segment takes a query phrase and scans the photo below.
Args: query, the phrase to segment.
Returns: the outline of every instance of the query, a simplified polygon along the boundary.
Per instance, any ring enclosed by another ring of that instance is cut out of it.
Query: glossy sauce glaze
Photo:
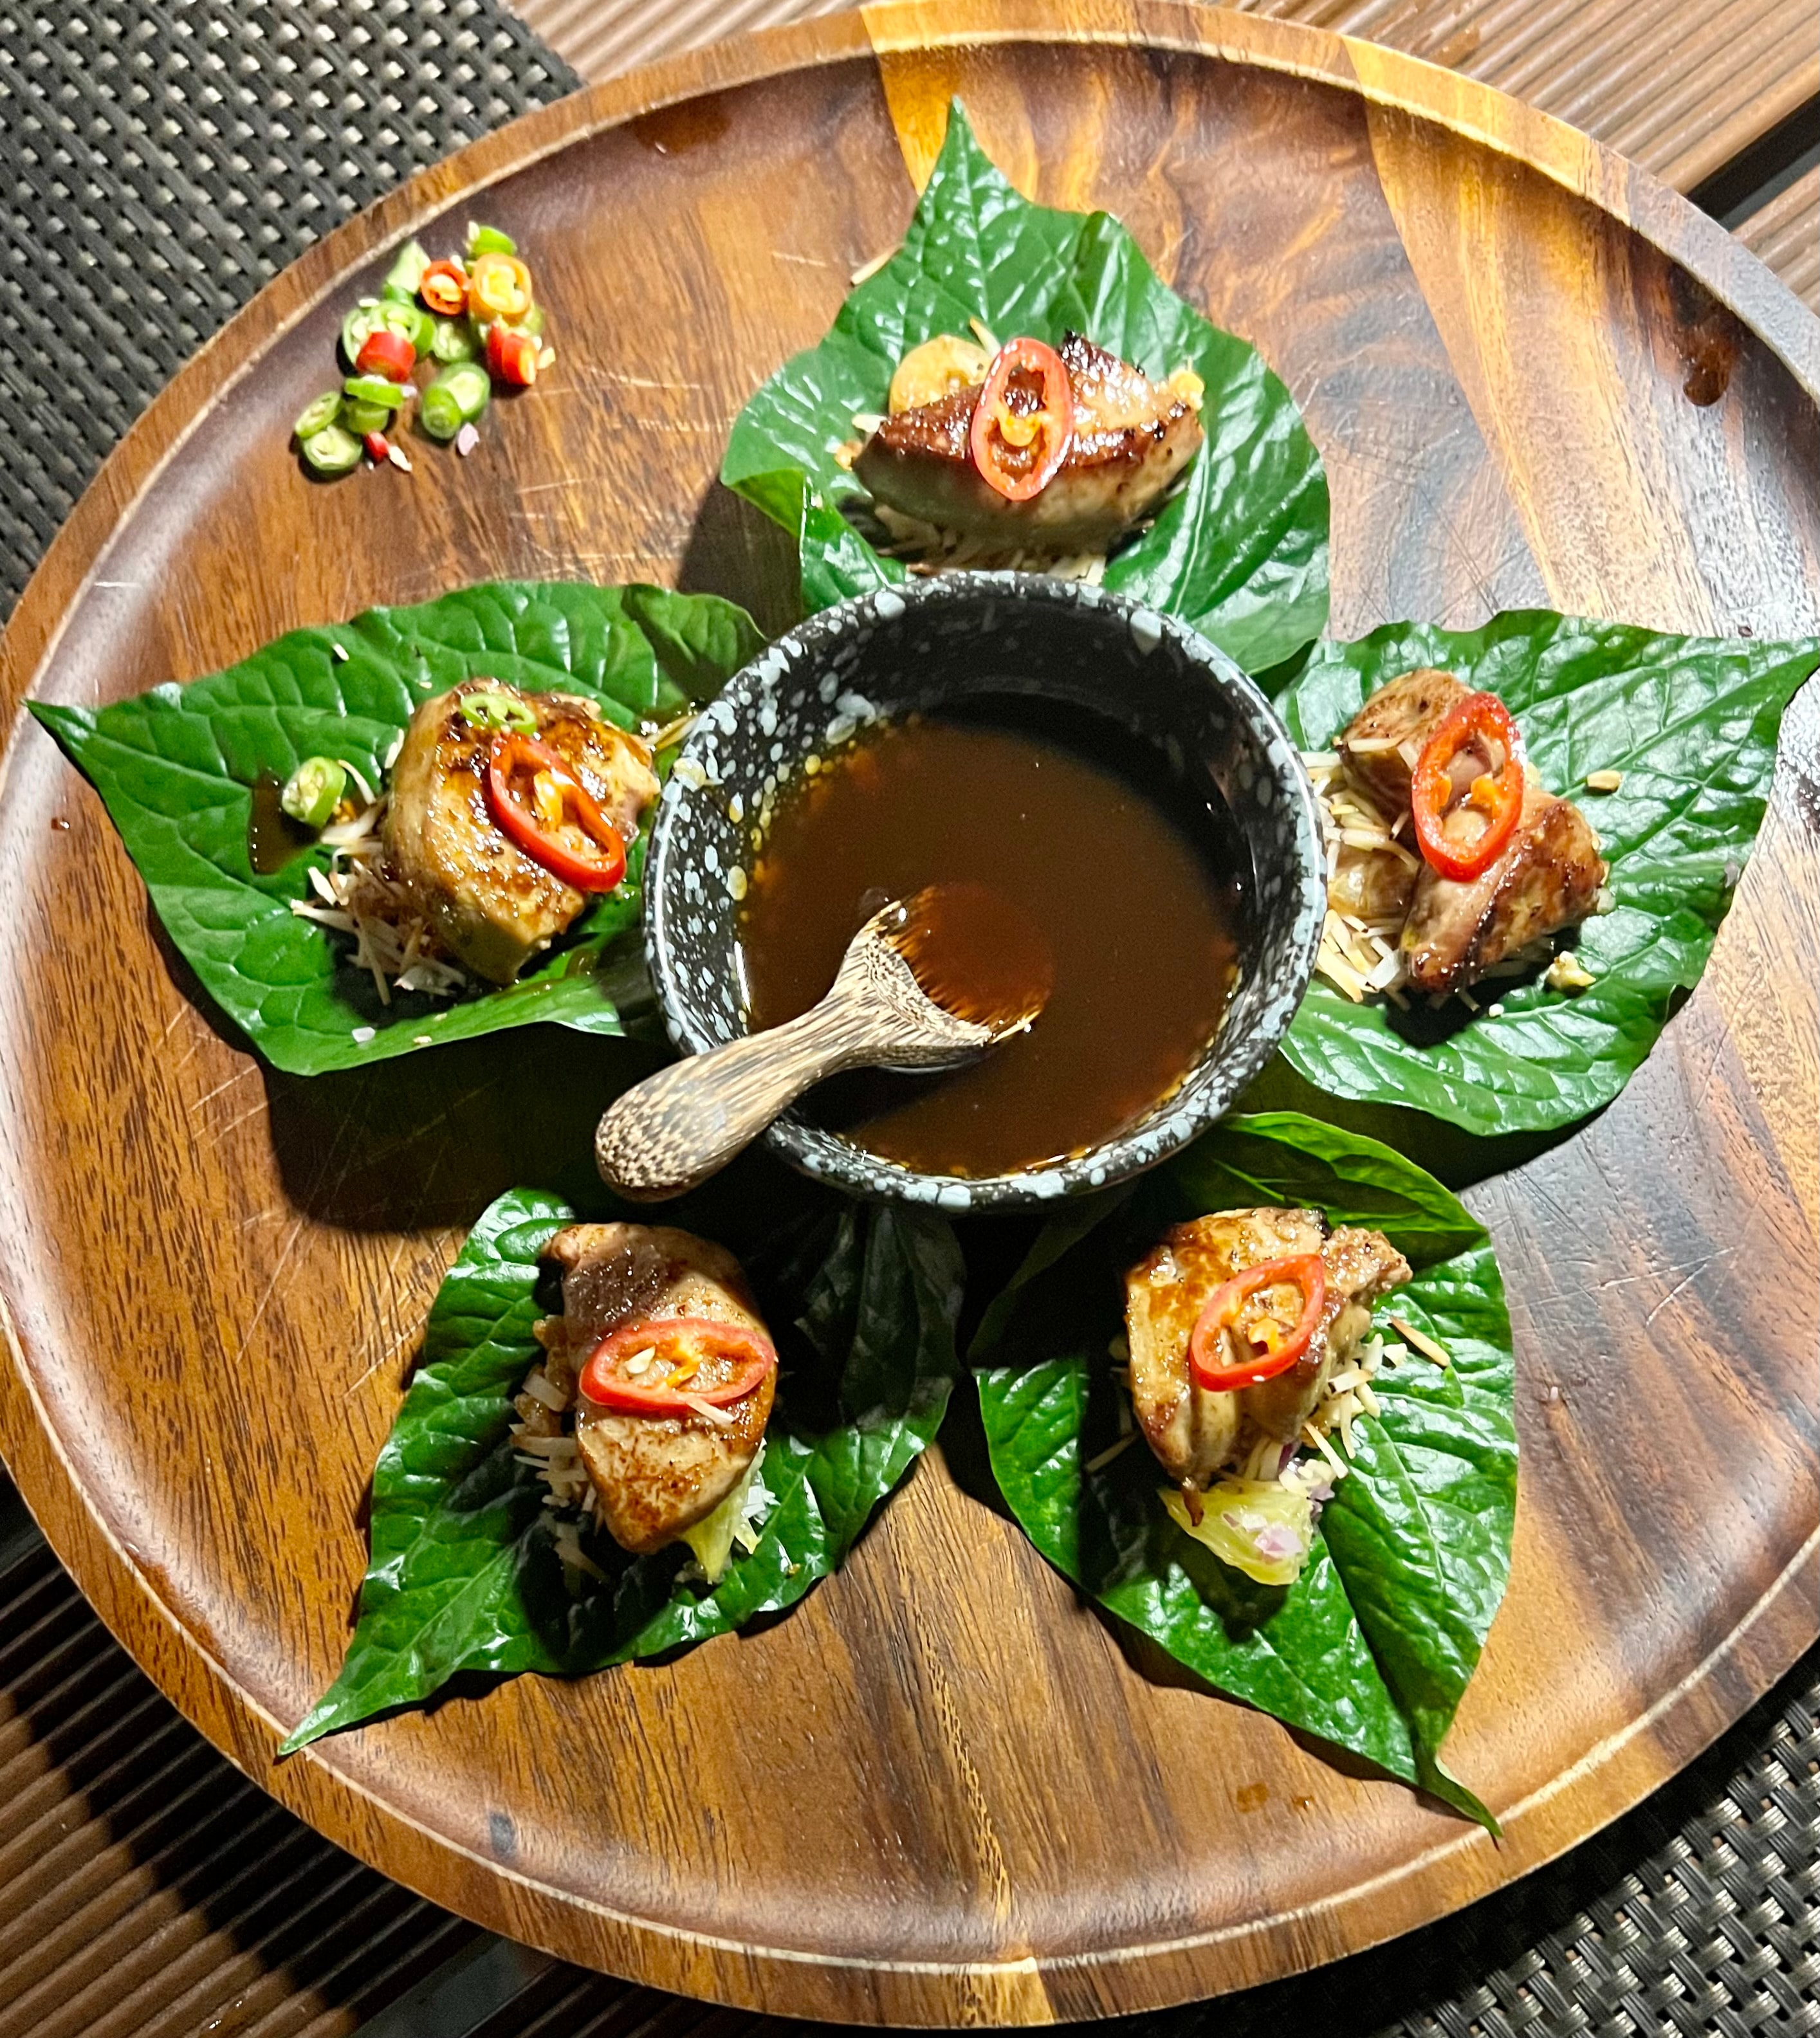
[[[1035,1023],[964,1070],[935,1078],[870,1074],[828,1084],[810,1100],[810,1114],[882,1155],[922,1171],[981,1177],[1063,1157],[1107,1139],[1174,1092],[1215,1031],[1233,983],[1246,900],[1239,873],[1249,867],[1223,805],[1166,786],[1166,769],[1154,749],[1107,720],[1010,697],[864,733],[787,790],[772,816],[741,907],[738,932],[750,1024],[760,1029],[797,1017],[826,994],[852,934],[881,905],[935,884],[985,888],[1032,936],[1031,955],[1046,957],[1053,979]]]
[[[246,845],[249,866],[256,876],[273,875],[317,840],[317,831],[298,824],[284,812],[282,804],[283,782],[270,773],[261,774],[252,785]]]

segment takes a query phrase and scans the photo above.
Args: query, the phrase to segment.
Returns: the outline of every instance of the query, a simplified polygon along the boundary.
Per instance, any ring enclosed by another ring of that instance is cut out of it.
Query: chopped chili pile
[[[397,256],[376,297],[362,298],[343,321],[339,345],[348,372],[342,384],[314,400],[296,419],[293,435],[305,468],[321,479],[343,475],[361,464],[363,448],[369,463],[413,471],[400,442],[415,401],[415,425],[424,437],[468,453],[478,441],[476,425],[498,388],[527,388],[556,361],[529,270],[510,236],[492,226],[469,224],[464,253],[436,261],[414,240]]]

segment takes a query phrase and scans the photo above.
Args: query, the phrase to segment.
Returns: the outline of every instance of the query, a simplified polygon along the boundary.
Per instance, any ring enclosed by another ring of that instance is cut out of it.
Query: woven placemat
[[[576,75],[512,15],[482,0],[0,0],[0,164],[5,186],[0,226],[0,383],[8,412],[0,513],[0,616],[10,612],[32,566],[103,459],[160,388],[233,312],[317,238],[411,174],[514,116],[575,89]]]
[[[6,396],[6,487],[0,491],[0,616],[9,612],[37,559],[102,459],[165,381],[224,319],[318,234],[461,142],[574,87],[568,68],[491,0],[0,0],[0,387]],[[1599,2038],[1728,2038],[1820,2032],[1820,1651],[1704,1757],[1644,1806],[1559,1865],[1438,1926],[1316,1975],[1141,2025],[1230,2038],[1366,2033],[1505,2038],[1585,2032]],[[578,1993],[612,1988],[573,1976]]]

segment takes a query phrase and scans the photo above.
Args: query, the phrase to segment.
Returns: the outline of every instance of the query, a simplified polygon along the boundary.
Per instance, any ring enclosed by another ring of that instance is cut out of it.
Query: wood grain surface
[[[1241,10],[1372,40],[1496,87],[1581,129],[1682,191],[1690,190],[1820,92],[1820,36],[1807,0],[1242,0]],[[515,11],[589,81],[603,81],[630,69],[736,33],[806,21],[855,4],[855,0],[516,0]]]
[[[946,0],[856,14],[693,58],[558,104],[472,147],[329,237],[267,290],[154,404],[82,502],[0,641],[9,797],[0,806],[0,1071],[9,1134],[0,1151],[0,1441],[58,1553],[152,1677],[247,1773],[352,1851],[459,1912],[566,1956],[671,1988],[782,2013],[889,2023],[1026,2022],[1128,2011],[1240,1986],[1333,1957],[1435,1917],[1541,1863],[1637,1800],[1732,1721],[1815,1636],[1820,754],[1812,688],[1792,712],[1773,809],[1704,981],[1622,1099],[1573,1137],[1470,1195],[1497,1239],[1516,1317],[1523,1479],[1511,1588],[1447,1752],[1505,1823],[1501,1846],[1401,1788],[1340,1771],[1266,1718],[1153,1675],[974,1491],[969,1463],[931,1454],[839,1575],[782,1622],[651,1668],[471,1690],[273,1763],[272,1748],[339,1665],[365,1551],[364,1491],[441,1271],[486,1201],[586,1138],[632,1052],[554,1029],[305,1082],[265,1070],[200,1001],[96,799],[17,711],[25,692],[91,703],[214,669],[287,627],[498,574],[677,579],[785,615],[788,561],[713,479],[730,419],[762,376],[824,331],[855,270],[901,233],[949,93],[963,92],[985,147],[1039,199],[1117,210],[1178,290],[1260,347],[1301,402],[1333,487],[1335,631],[1411,613],[1458,625],[1538,600],[1670,628],[1780,634],[1820,626],[1820,325],[1717,225],[1591,142],[1482,88],[1380,49],[1257,18],[1121,0]],[[482,211],[527,245],[560,335],[559,364],[526,400],[499,406],[472,459],[313,487],[284,445],[287,422],[322,384],[341,310],[407,230],[440,244]],[[1699,405],[1685,384],[1717,352],[1724,392]]]

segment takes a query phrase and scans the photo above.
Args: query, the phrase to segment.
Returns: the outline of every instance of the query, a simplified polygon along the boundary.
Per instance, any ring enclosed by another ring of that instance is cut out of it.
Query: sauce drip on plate
[[[253,784],[249,810],[247,843],[249,865],[256,876],[272,875],[317,840],[316,831],[301,826],[284,812],[282,804],[283,782],[271,773],[261,774]]]
[[[741,911],[738,931],[750,1023],[761,1029],[797,1017],[826,994],[851,936],[878,907],[932,885],[966,887],[973,903],[956,930],[953,968],[977,971],[976,999],[1003,996],[1046,956],[1052,975],[1035,1023],[962,1070],[934,1078],[869,1074],[825,1085],[809,1101],[810,1114],[880,1155],[923,1171],[980,1177],[1061,1158],[1109,1138],[1174,1092],[1216,1030],[1233,982],[1244,915],[1245,850],[1222,804],[1172,786],[1157,751],[1108,719],[1008,695],[867,731],[785,789],[771,818]]]

